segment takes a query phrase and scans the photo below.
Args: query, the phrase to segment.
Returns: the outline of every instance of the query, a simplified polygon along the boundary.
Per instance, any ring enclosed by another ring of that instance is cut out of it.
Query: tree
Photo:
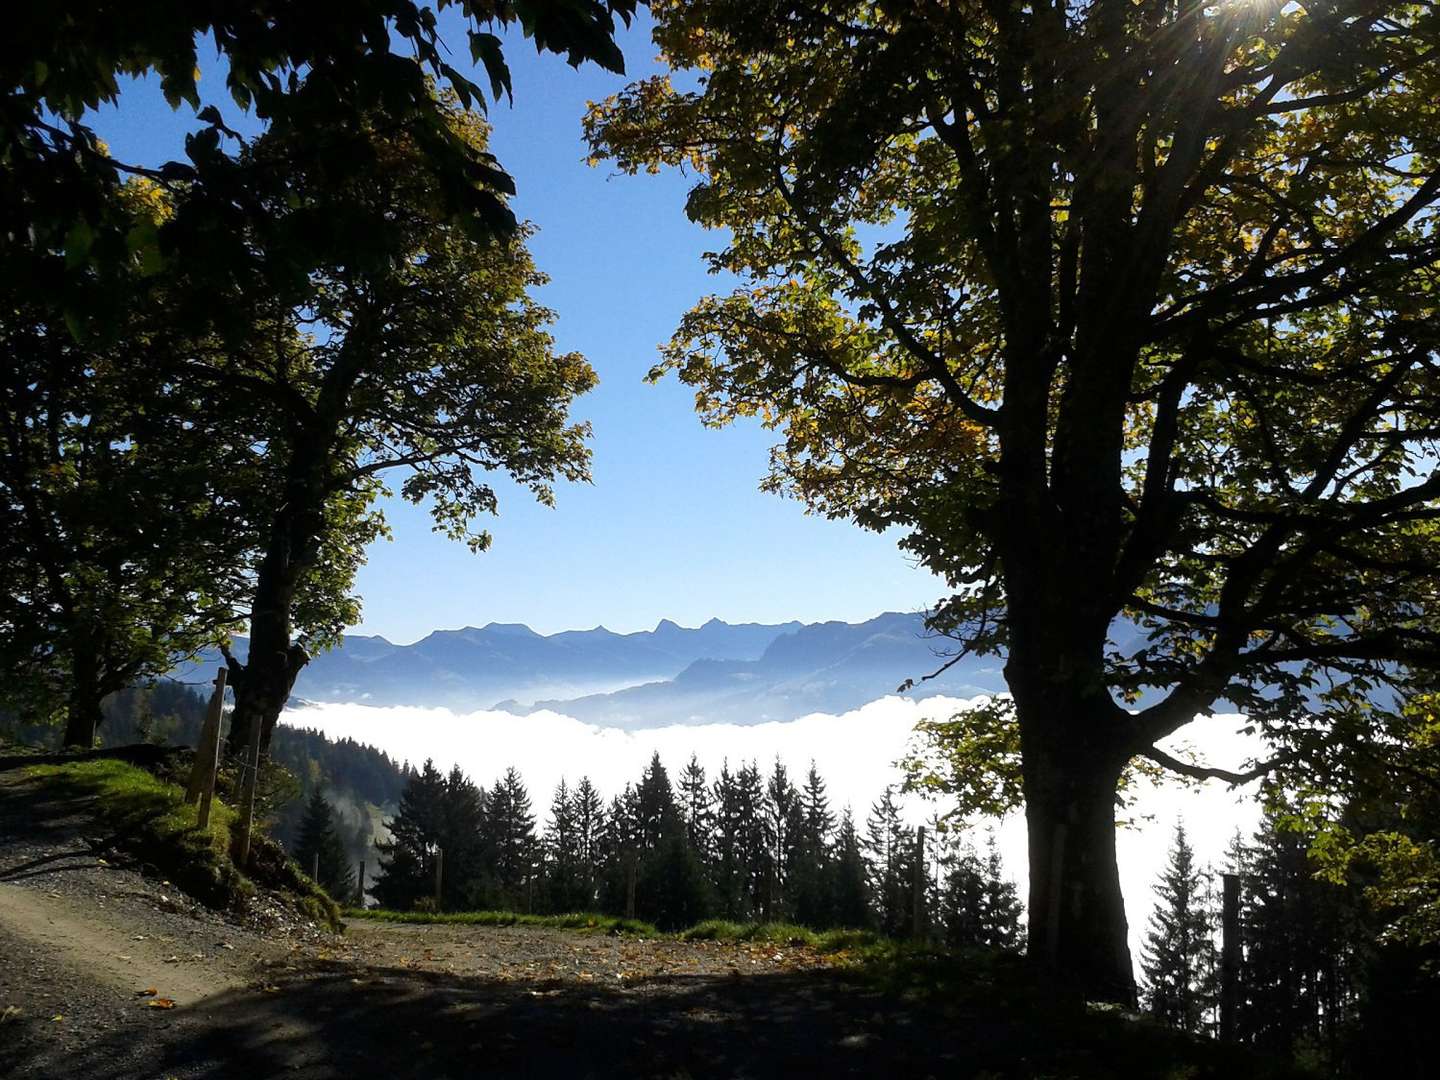
[[[380,856],[376,879],[370,890],[381,907],[397,910],[410,910],[420,899],[434,895],[434,860],[444,828],[445,778],[428,759],[420,771],[411,775],[402,794],[396,816],[385,824],[391,838],[375,843]]]
[[[294,851],[295,860],[306,874],[314,874],[314,880],[334,899],[347,903],[355,892],[355,877],[341,839],[336,829],[334,812],[319,786],[312,790],[301,825],[299,838]]]
[[[1194,777],[1244,778],[1273,761],[1234,773],[1175,759],[1155,744],[1223,701],[1248,712],[1291,762],[1323,754],[1345,731],[1302,716],[1312,686],[1355,702],[1436,658],[1434,545],[1440,483],[1429,447],[1439,395],[1433,282],[1440,244],[1432,223],[1440,188],[1433,146],[1437,30],[1425,9],[1397,3],[1175,5],[1104,0],[1083,6],[821,3],[678,0],[653,6],[662,57],[687,80],[646,79],[592,110],[586,125],[594,154],[627,171],[684,165],[697,179],[686,212],[730,238],[708,261],[743,282],[731,295],[703,299],[683,319],[660,364],[694,387],[706,423],[758,415],[783,433],[767,486],[866,527],[906,529],[905,546],[953,588],[930,621],[969,652],[1004,652],[1029,839],[1029,954],[1098,998],[1132,1002],[1135,990],[1114,845],[1115,785],[1137,756]]]
[[[746,877],[742,846],[746,810],[736,778],[730,771],[726,759],[714,784],[713,799],[715,807],[713,836],[711,846],[711,875],[717,891],[720,912],[727,919],[742,919],[751,917],[746,897]]]
[[[529,911],[533,903],[533,890],[539,853],[534,831],[534,818],[527,789],[517,770],[511,766],[489,791],[486,820],[489,847],[493,855],[493,869],[498,907],[513,910]]]
[[[582,844],[575,796],[562,778],[554,794],[543,841],[546,864],[546,882],[549,905],[552,911],[563,912],[582,910],[588,907],[590,898],[584,887]]]
[[[40,305],[53,336],[23,335],[24,313],[4,344],[40,361],[69,342],[92,349],[126,333],[132,381],[152,403],[165,392],[202,400],[200,415],[247,419],[274,405],[283,415],[234,445],[263,446],[277,459],[271,535],[259,539],[259,568],[230,561],[207,582],[222,603],[239,603],[234,576],[256,572],[252,663],[232,665],[237,702],[232,748],[264,722],[264,745],[306,652],[287,638],[294,607],[307,608],[313,645],[326,646],[358,609],[348,594],[357,560],[384,525],[365,510],[380,487],[372,454],[385,422],[374,415],[333,420],[330,406],[353,403],[348,380],[286,375],[305,345],[287,318],[321,338],[354,337],[357,291],[377,285],[376,268],[408,266],[420,321],[389,330],[416,337],[427,322],[435,344],[441,302],[472,308],[464,288],[441,297],[441,246],[516,251],[522,230],[504,200],[515,188],[477,135],[479,121],[458,122],[458,106],[485,108],[485,92],[450,63],[434,12],[404,0],[368,0],[322,16],[295,0],[268,0],[239,12],[218,4],[148,0],[122,14],[93,12],[78,20],[40,11],[16,21],[0,58],[7,105],[0,112],[0,235],[5,237],[0,282],[8,316]],[[131,657],[144,635],[169,643],[174,598],[196,599],[193,579],[140,591],[157,548],[94,515],[80,519],[45,454],[16,458],[17,491],[40,490],[25,527],[64,548],[47,573],[22,568],[26,584],[63,595],[36,598],[31,611],[63,612],[69,624],[105,622],[99,648],[118,640],[117,659],[91,655],[66,666],[78,743],[98,716],[93,689],[158,661]],[[492,364],[492,377],[507,381],[496,416],[485,418],[444,380],[398,379],[399,457],[429,475],[407,487],[456,495],[458,470],[474,465],[506,468],[526,486],[584,471],[579,445],[549,447],[557,461],[543,464],[545,431],[530,445],[503,423],[523,426],[547,375],[562,404],[593,377],[573,357],[542,373],[521,345],[514,366]],[[560,8],[527,0],[501,5],[441,0],[463,18],[472,61],[483,67],[493,96],[510,93],[510,77],[495,29],[518,21],[539,49],[625,71],[612,34],[635,10],[634,0],[583,0]],[[85,121],[88,109],[122,104],[118,77],[155,73],[172,108],[189,107],[198,128],[186,137],[186,161],[135,163],[115,159]],[[173,523],[201,523],[225,537],[246,536],[221,504],[197,515],[191,471],[229,478],[229,459],[215,451],[188,459],[141,441],[133,476],[108,467],[121,519],[126,501],[172,494]],[[34,408],[47,409],[71,386],[91,417],[110,424],[100,445],[127,452],[127,432],[114,428],[114,387],[93,366],[64,364],[17,383]],[[222,340],[171,354],[131,331],[131,284],[165,275],[166,324]],[[199,37],[208,37],[225,61],[225,102],[203,101],[197,81]],[[59,570],[65,551],[102,556],[126,568],[122,603],[106,603],[116,588],[91,566]],[[468,514],[488,506],[490,487],[468,484],[473,503],[442,497],[441,525],[462,534]],[[137,219],[124,196],[138,178],[160,193],[171,213]],[[266,133],[252,144],[227,125],[220,109],[234,106],[264,121]],[[408,214],[375,197],[377,181],[414,178]],[[373,360],[388,343],[374,333],[347,350],[370,353],[368,377],[390,378]],[[332,455],[351,463],[360,476],[339,484],[314,462]],[[468,342],[440,335],[456,351],[481,352],[473,327]],[[446,432],[428,429],[450,407],[462,413]],[[177,577],[196,561],[209,570],[214,560],[175,558]],[[517,299],[502,287],[492,302],[507,311]],[[375,326],[385,313],[372,305],[361,317]],[[454,374],[481,385],[473,355],[470,370]],[[140,551],[140,563],[124,563],[125,544]],[[188,362],[226,352],[225,364]],[[537,325],[533,304],[517,324]],[[190,550],[177,527],[175,553]],[[181,656],[194,643],[176,634]],[[352,439],[346,419],[367,431]],[[424,341],[412,337],[412,365]],[[406,394],[426,399],[415,411]]]
[[[713,825],[713,799],[705,770],[693,753],[681,774],[679,786],[679,804],[690,845],[703,862],[708,860],[710,853],[710,836]]]
[[[765,897],[765,918],[769,921],[790,921],[793,915],[790,899],[790,874],[797,858],[797,845],[802,825],[799,793],[789,779],[787,770],[777,756],[766,786],[763,808],[768,833],[773,845],[769,862],[769,877]]]
[[[1144,1005],[1149,1012],[1162,1022],[1185,1032],[1203,1032],[1217,999],[1215,945],[1215,913],[1207,906],[1204,876],[1195,862],[1182,822],[1177,822],[1167,865],[1153,889],[1158,899],[1142,947],[1141,965],[1144,976]]]
[[[835,926],[859,929],[871,926],[874,921],[869,889],[867,869],[862,843],[855,827],[852,812],[847,805],[842,815],[837,831],[834,860],[832,870],[832,921]]]
[[[265,500],[253,466],[250,428],[174,384],[156,385],[152,365],[188,355],[203,343],[169,325],[169,289],[136,266],[109,281],[108,298],[125,308],[106,332],[77,340],[68,327],[52,258],[16,251],[0,277],[0,348],[5,358],[0,398],[0,652],[0,702],[33,719],[65,716],[65,745],[93,746],[102,714],[102,698],[170,671],[175,661],[225,637],[239,620],[254,534],[250,524]],[[114,215],[142,228],[164,219],[169,208],[152,184],[136,180],[114,194]]]
[[[1291,1054],[1306,1046],[1334,1057],[1340,1033],[1353,1005],[1352,973],[1357,943],[1353,898],[1341,887],[1318,876],[1309,854],[1311,836],[1292,809],[1277,802],[1268,805],[1259,830],[1244,851],[1241,912],[1244,944],[1243,1001],[1238,1018],[1241,1037],[1273,1052]]]
[[[370,117],[364,127],[376,167],[338,191],[324,166],[295,173],[274,192],[273,223],[295,216],[354,231],[359,240],[343,260],[314,267],[302,282],[252,314],[265,345],[197,358],[185,366],[185,376],[200,384],[232,387],[246,407],[273,419],[265,450],[283,495],[263,529],[251,605],[249,655],[243,662],[227,652],[236,701],[229,746],[238,751],[259,724],[262,753],[311,648],[330,645],[358,615],[358,603],[346,597],[366,544],[385,531],[383,519],[372,507],[388,474],[401,472],[400,495],[430,506],[438,529],[480,552],[491,539],[473,520],[496,509],[496,493],[483,474],[504,471],[546,505],[553,501],[552,481],[588,477],[587,425],[567,422],[569,402],[594,384],[595,374],[579,354],[556,355],[545,327],[554,317],[529,295],[543,281],[523,245],[526,229],[509,241],[476,241],[444,217],[440,185],[411,132],[394,133],[383,117]],[[485,126],[453,106],[444,113],[458,136],[483,152]],[[266,138],[253,149],[257,161],[288,155],[289,145]],[[269,223],[255,242],[265,259],[277,258],[269,232],[284,229]],[[308,625],[307,641],[293,639],[297,611]]]
[[[734,853],[740,891],[739,899],[744,918],[762,919],[770,909],[771,885],[775,871],[774,862],[775,838],[770,817],[766,812],[766,784],[755,761],[742,766],[734,776],[733,809],[737,826]]]
[[[589,911],[596,901],[603,855],[606,820],[604,802],[588,777],[582,777],[575,790],[572,804],[575,827],[577,860],[577,881],[582,898],[581,907]]]
[[[301,154],[323,157],[340,187],[367,163],[345,138],[361,114],[378,109],[400,119],[414,132],[429,167],[440,177],[446,216],[480,234],[504,235],[516,222],[501,199],[514,185],[489,154],[456,134],[432,96],[432,80],[448,87],[468,107],[485,108],[485,92],[452,65],[434,11],[405,0],[363,0],[325,13],[297,0],[267,0],[237,8],[221,4],[141,0],[122,9],[92,10],[73,20],[36,8],[10,22],[0,68],[5,98],[0,114],[0,155],[7,163],[0,186],[0,237],[7,237],[2,273],[24,283],[24,269],[9,261],[12,251],[59,252],[64,272],[31,288],[54,289],[74,328],[103,324],[123,311],[123,303],[106,296],[111,275],[125,276],[134,260],[151,267],[169,262],[209,266],[218,278],[249,261],[240,236],[270,211],[250,193],[268,181],[255,164],[226,149],[239,138],[221,114],[232,108],[253,113]],[[623,59],[613,40],[616,16],[629,22],[635,0],[584,0],[559,6],[535,0],[496,5],[465,0],[440,0],[461,15],[472,61],[483,67],[493,97],[510,94],[511,80],[495,28],[519,23],[539,50],[564,54],[574,67],[588,60],[622,73]],[[124,109],[120,77],[152,74],[174,110],[187,109],[196,128],[185,140],[186,162],[117,161],[84,120],[103,104]],[[126,178],[142,176],[189,194],[185,215],[160,227],[140,227],[116,212],[112,195]],[[203,99],[197,45],[202,38],[217,50],[225,68],[225,92],[217,99]],[[311,228],[295,249],[300,274],[337,234]]]
[[[812,760],[800,797],[798,822],[786,879],[788,907],[795,921],[803,925],[821,927],[833,925],[835,900],[832,877],[834,868],[830,847],[830,837],[835,825],[835,816],[830,810],[824,782]]]
[[[913,832],[902,823],[893,785],[887,785],[879,800],[873,804],[866,825],[866,834],[863,845],[868,867],[869,892],[873,902],[881,931],[894,937],[908,932],[913,920],[913,875],[914,845]]]
[[[458,765],[454,765],[446,777],[442,798],[441,827],[436,841],[443,854],[440,904],[447,910],[463,910],[476,906],[477,901],[485,892],[488,876],[489,853],[486,847],[486,793],[467,776]]]

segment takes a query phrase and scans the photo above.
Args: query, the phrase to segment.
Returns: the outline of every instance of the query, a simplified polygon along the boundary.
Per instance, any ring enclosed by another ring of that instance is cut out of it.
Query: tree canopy
[[[1154,745],[1221,701],[1245,710],[1291,762],[1326,750],[1339,729],[1361,732],[1415,667],[1435,661],[1438,363],[1436,359],[1437,22],[1426,6],[1334,0],[1300,6],[1266,2],[914,3],[669,0],[652,5],[662,55],[684,79],[648,78],[591,110],[592,151],[629,172],[681,166],[697,177],[686,208],[694,221],[729,233],[708,261],[740,284],[687,312],[654,373],[678,372],[710,424],[756,416],[782,433],[767,486],[870,528],[906,528],[905,546],[952,586],[931,621],[970,650],[1005,651],[1031,839],[1030,952],[1076,975],[1095,995],[1133,998],[1113,844],[1113,787],[1136,754],[1194,776],[1240,776],[1178,760]]]

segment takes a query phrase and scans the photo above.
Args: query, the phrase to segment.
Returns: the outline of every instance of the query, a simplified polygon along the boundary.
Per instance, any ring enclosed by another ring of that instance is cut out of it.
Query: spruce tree
[[[831,863],[830,836],[836,819],[830,810],[824,782],[812,760],[800,797],[799,816],[787,879],[787,900],[795,920],[803,925],[821,928],[833,925],[833,898],[829,880]]]
[[[456,764],[446,778],[442,802],[442,823],[437,843],[443,853],[441,905],[446,910],[465,910],[480,906],[485,899],[489,882],[489,855],[484,842],[485,793]]]
[[[764,890],[764,919],[768,921],[789,921],[794,915],[789,899],[790,876],[797,858],[797,845],[802,825],[799,794],[789,778],[785,767],[778,755],[766,784],[763,806],[768,837],[772,845]]]
[[[762,919],[768,907],[769,892],[773,871],[772,867],[774,843],[769,821],[765,811],[765,783],[755,762],[742,766],[735,776],[735,791],[738,828],[736,855],[740,878],[742,919]]]
[[[635,786],[639,846],[642,853],[658,848],[662,832],[668,819],[677,812],[674,795],[669,779],[668,773],[656,751],[642,773],[639,783]]]
[[[551,911],[561,912],[584,910],[588,900],[583,887],[580,842],[575,797],[562,777],[553,797],[543,842],[547,902]]]
[[[713,799],[705,770],[693,753],[680,776],[678,800],[683,817],[689,843],[702,862],[708,864],[711,852],[711,833],[713,826]]]
[[[997,839],[992,831],[987,838],[984,878],[984,915],[983,920],[984,944],[993,948],[1012,950],[1020,948],[1025,930],[1023,905],[1014,882],[1005,877]]]
[[[851,808],[846,806],[837,829],[833,860],[830,870],[829,899],[832,925],[857,929],[870,927],[875,922],[868,881],[868,868],[861,840],[855,825]]]
[[[974,948],[986,945],[986,882],[983,866],[971,847],[953,838],[946,845],[942,858],[943,880],[940,897],[938,927],[946,944],[953,948]]]
[[[887,934],[898,936],[908,933],[913,920],[912,885],[911,880],[914,856],[913,833],[902,823],[893,785],[887,785],[867,820],[864,846],[868,863],[870,888],[880,929]]]
[[[597,902],[603,856],[606,815],[602,798],[588,777],[582,777],[575,789],[572,802],[576,838],[577,874],[577,902],[581,910],[591,910]]]
[[[1177,823],[1168,862],[1153,889],[1158,900],[1142,945],[1143,1004],[1150,1013],[1169,1026],[1188,1032],[1201,1032],[1216,1000],[1213,914],[1205,905],[1206,886],[1182,823]]]
[[[1301,1049],[1334,1053],[1341,1028],[1354,1005],[1350,973],[1355,962],[1352,925],[1356,915],[1351,896],[1343,888],[1319,878],[1308,854],[1313,837],[1298,827],[1298,819],[1283,806],[1269,806],[1251,844],[1246,846],[1242,896],[1244,956],[1243,978],[1244,1000],[1238,1019],[1241,1037],[1267,1050],[1288,1055]]]
[[[389,840],[375,843],[380,855],[377,876],[371,891],[381,907],[409,911],[420,899],[433,896],[434,863],[435,853],[444,831],[445,778],[428,759],[420,771],[411,774],[403,791],[396,816],[385,824],[390,836]]]
[[[641,834],[638,798],[633,786],[627,783],[622,792],[613,798],[606,814],[602,838],[603,857],[600,872],[601,907],[606,913],[629,916],[634,914],[635,893],[638,889],[638,881]]]
[[[720,914],[729,919],[748,919],[751,913],[746,900],[746,877],[742,854],[742,836],[745,830],[744,811],[740,789],[735,775],[730,772],[727,761],[722,763],[722,768],[713,788],[714,818],[711,841],[711,879],[715,887]]]
[[[534,819],[528,792],[517,770],[512,767],[496,782],[489,795],[486,819],[489,846],[493,850],[496,899],[498,904],[511,910],[531,911],[534,901],[532,891],[538,858],[538,849],[534,831]]]
[[[336,826],[333,809],[324,796],[322,789],[318,785],[312,789],[300,830],[299,839],[294,852],[295,859],[306,874],[313,874],[316,882],[334,899],[343,903],[350,901],[355,891],[355,878]]]

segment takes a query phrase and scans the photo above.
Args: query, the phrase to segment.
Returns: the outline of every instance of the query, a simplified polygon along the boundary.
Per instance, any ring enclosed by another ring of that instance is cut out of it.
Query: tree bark
[[[268,547],[258,570],[251,614],[251,635],[248,655],[243,665],[226,653],[236,704],[226,747],[231,755],[245,752],[253,725],[260,725],[260,753],[267,756],[273,730],[293,688],[297,676],[309,658],[304,648],[292,641],[294,603],[301,576],[313,564],[324,525],[324,477],[327,452],[323,439],[303,439],[292,452],[284,503],[272,525]]]
[[[227,750],[232,755],[243,753],[249,742],[252,725],[260,725],[260,748],[262,756],[267,755],[274,727],[287,702],[299,673],[309,658],[304,649],[291,641],[291,608],[293,590],[266,580],[261,572],[251,619],[251,637],[247,659],[242,665],[232,657],[227,657],[236,703],[227,740]]]
[[[78,747],[88,750],[93,748],[103,715],[101,704],[104,695],[100,687],[95,657],[88,647],[81,647],[75,651],[63,746]]]
[[[1028,949],[1031,961],[1091,999],[1135,1007],[1136,994],[1127,923],[1117,864],[1115,811],[1117,786],[1128,756],[1115,747],[1087,745],[1083,708],[1070,713],[1051,712],[1039,718],[1020,716],[1024,749],[1023,772],[1030,867]]]

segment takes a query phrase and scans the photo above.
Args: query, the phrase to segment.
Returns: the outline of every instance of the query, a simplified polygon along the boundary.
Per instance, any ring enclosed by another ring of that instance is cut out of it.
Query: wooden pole
[[[636,854],[632,852],[627,861],[626,913],[625,917],[629,919],[635,918],[637,885],[637,864],[638,858]]]
[[[318,883],[319,877],[319,854],[318,850],[312,853],[312,858],[311,875],[312,881]]]
[[[435,857],[434,901],[437,912],[441,910],[442,902],[443,867],[443,849],[437,847]]]
[[[250,744],[245,755],[246,765],[242,791],[242,796],[240,813],[241,831],[239,846],[239,864],[243,868],[248,865],[251,843],[256,795],[260,762],[260,730],[262,726],[258,719],[252,724],[250,734]]]
[[[1240,941],[1240,878],[1238,874],[1223,873],[1220,1023],[1220,1035],[1223,1042],[1235,1042],[1237,1037],[1237,1010],[1239,993]]]
[[[227,675],[227,668],[221,666],[214,681],[214,689],[196,751],[196,757],[187,791],[187,802],[199,801],[197,824],[202,830],[208,826],[219,758],[220,732]]]
[[[360,860],[358,870],[357,890],[356,895],[356,905],[363,909],[365,906],[365,886],[366,864],[365,860]]]
[[[913,910],[912,931],[915,938],[919,939],[925,937],[926,925],[926,914],[925,897],[927,877],[925,862],[925,826],[921,825],[917,829],[916,838],[915,861],[912,884],[913,898]]]

